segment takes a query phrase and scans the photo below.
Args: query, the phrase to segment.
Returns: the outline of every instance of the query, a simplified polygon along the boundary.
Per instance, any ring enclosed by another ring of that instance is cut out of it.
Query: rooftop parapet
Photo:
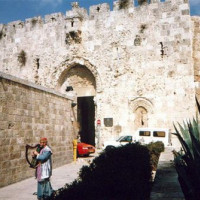
[[[35,27],[38,23],[41,26],[43,23],[43,21],[41,17],[39,15],[38,17],[30,18],[26,19],[25,22],[24,22],[20,20],[11,22],[7,24],[2,26],[2,30],[3,29],[7,32],[12,33],[17,30],[19,30],[29,27]],[[1,24],[0,26],[1,28]]]
[[[14,29],[18,28],[19,29],[23,28],[25,24],[23,21],[17,20],[19,21],[15,21],[8,23],[6,27],[7,27],[7,31],[9,32],[13,30]]]
[[[156,3],[160,2],[160,0],[150,0],[150,3]]]
[[[122,9],[127,9],[134,6],[133,3],[133,1],[131,0],[117,0],[119,1],[114,1],[113,4],[113,9],[114,11]]]
[[[26,19],[25,22],[25,26],[31,28],[31,27],[42,26],[44,22],[43,21],[42,17],[40,16],[32,18],[30,18]]]
[[[80,8],[78,2],[72,2],[72,4],[71,2],[72,10],[66,12],[66,19],[78,18],[82,21],[83,19],[87,19],[88,18],[88,14],[86,9],[84,8]]]
[[[58,13],[54,13],[49,15],[45,15],[45,23],[49,23],[57,21],[62,21],[64,18],[64,14],[60,12]]]
[[[9,23],[5,25],[4,24],[0,24],[0,33],[10,31],[13,32],[18,29],[19,30],[25,28],[26,31],[32,30],[32,28],[34,28],[41,27],[44,23],[48,24],[57,21],[63,21],[64,19],[68,21],[71,21],[71,23],[86,20],[90,17],[90,19],[94,18],[94,17],[104,13],[107,14],[111,12],[110,7],[108,3],[106,3],[95,5],[89,7],[89,17],[87,10],[84,8],[80,8],[78,2],[74,2],[71,4],[72,8],[72,9],[68,11],[66,11],[66,16],[62,13],[56,13],[48,15],[47,14],[43,20],[41,16],[30,18],[25,20],[25,22],[18,20],[20,21],[14,21]],[[159,4],[159,6],[168,7],[165,5],[172,5],[181,6],[181,10],[183,15],[189,15],[189,9],[187,8],[188,0],[165,0],[165,2],[160,2],[160,0],[150,0],[150,4]],[[118,0],[113,2],[113,10],[116,11],[123,9],[132,8],[133,12],[135,11],[134,7],[133,0]],[[140,6],[137,6],[137,9],[140,9]],[[147,2],[143,4],[147,5]],[[137,0],[140,1],[145,1],[143,0]],[[122,4],[121,5],[122,2],[126,2]]]
[[[89,11],[89,15],[90,17],[94,17],[94,16],[99,14],[100,13],[106,13],[110,12],[110,7],[108,3],[105,3],[101,4],[90,6]]]

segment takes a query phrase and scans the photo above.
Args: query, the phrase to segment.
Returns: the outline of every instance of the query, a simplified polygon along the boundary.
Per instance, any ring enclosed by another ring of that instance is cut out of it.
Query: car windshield
[[[132,142],[132,136],[123,136],[125,137],[121,138],[120,142]]]
[[[119,142],[132,142],[132,136],[123,136],[119,137],[116,141]]]
[[[115,141],[119,142],[124,136],[120,136],[122,137],[120,137]]]

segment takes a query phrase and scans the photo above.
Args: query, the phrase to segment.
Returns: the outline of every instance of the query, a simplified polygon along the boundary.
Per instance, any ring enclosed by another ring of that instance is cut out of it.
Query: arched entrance
[[[59,89],[61,93],[64,93],[68,95],[75,96],[77,99],[77,106],[73,108],[74,112],[76,116],[75,119],[78,125],[78,129],[76,135],[80,134],[80,138],[81,142],[84,142],[90,144],[95,145],[95,109],[94,98],[96,95],[96,83],[94,75],[92,73],[86,66],[78,64],[76,64],[71,67],[68,67],[61,75],[59,81]]]
[[[80,126],[79,132],[81,141],[89,144],[95,145],[95,128],[94,124],[95,116],[95,112],[94,99],[93,101],[94,96],[88,96],[84,97],[78,97],[77,100],[77,119]]]

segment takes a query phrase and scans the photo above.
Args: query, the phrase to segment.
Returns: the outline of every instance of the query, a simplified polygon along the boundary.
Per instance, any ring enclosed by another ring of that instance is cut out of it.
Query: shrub
[[[138,0],[138,4],[141,5],[145,4],[143,3],[148,3],[148,0]]]
[[[147,148],[151,151],[153,151],[160,154],[160,153],[164,151],[165,147],[164,149],[164,143],[160,141],[156,141],[158,142],[152,142],[148,144],[147,143]]]
[[[150,157],[152,169],[153,170],[155,171],[157,168],[158,160],[159,162],[160,153],[164,151],[164,143],[160,141],[156,141],[158,142],[153,142],[148,144],[147,147],[149,149],[150,153]]]
[[[144,31],[147,27],[147,25],[146,24],[142,24],[140,27],[140,33],[144,33]]]
[[[31,20],[32,26],[35,26],[38,20],[34,18]]]
[[[149,151],[146,146],[143,146],[139,144],[128,144],[121,147],[109,149],[106,150],[93,160],[93,162],[88,166],[83,166],[80,171],[79,178],[75,180],[72,184],[68,185],[58,191],[58,195],[54,195],[53,199],[60,200],[64,199],[77,200],[81,199],[82,200],[123,200],[121,199],[132,200],[145,200],[149,199],[150,192],[151,188],[151,171],[150,158]]]
[[[24,66],[26,63],[26,54],[23,49],[19,54],[18,56],[18,60],[20,64]]]
[[[2,39],[3,35],[3,31],[1,29],[0,34],[0,41]]]
[[[119,9],[123,9],[128,8],[129,2],[129,0],[119,0]]]
[[[82,40],[81,35],[81,31],[79,30],[77,31],[70,31],[70,32],[66,34],[66,36],[65,40],[66,44],[71,44],[72,42],[80,44]]]

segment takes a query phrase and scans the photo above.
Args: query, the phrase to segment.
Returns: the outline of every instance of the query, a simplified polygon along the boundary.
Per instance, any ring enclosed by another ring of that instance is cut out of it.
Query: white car
[[[112,141],[108,141],[104,142],[103,149],[108,148],[117,147],[122,146],[129,143],[132,143],[134,140],[132,135],[123,135],[125,136],[121,136],[116,140]]]
[[[163,128],[139,128],[136,132],[135,136],[134,134],[136,141],[137,141],[143,144],[147,144],[151,142],[155,142],[159,141],[163,142],[165,146],[167,146],[171,145],[171,139],[169,129]]]
[[[163,142],[165,146],[167,146],[171,145],[171,139],[169,129],[163,128],[140,128],[132,135],[127,135],[121,136],[116,140],[112,141],[108,141],[104,142],[103,149],[107,148],[118,147],[126,144],[135,142],[139,142],[142,144],[147,144],[151,142],[155,142],[159,141]]]

